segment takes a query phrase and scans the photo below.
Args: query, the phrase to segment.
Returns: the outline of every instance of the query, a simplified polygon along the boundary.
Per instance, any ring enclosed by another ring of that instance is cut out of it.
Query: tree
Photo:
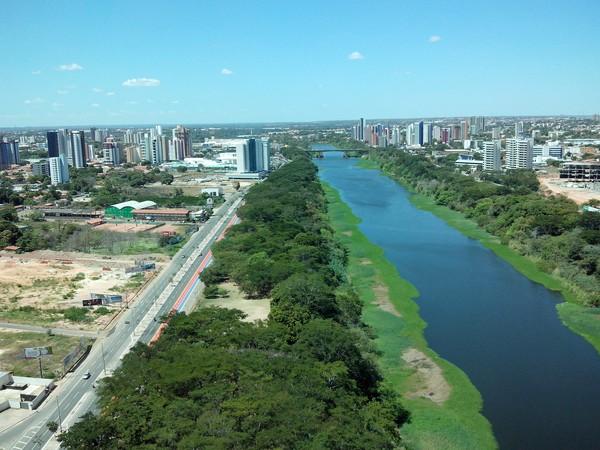
[[[57,422],[52,420],[50,422],[49,420],[46,424],[47,427],[50,432],[54,433],[58,430],[59,426]]]

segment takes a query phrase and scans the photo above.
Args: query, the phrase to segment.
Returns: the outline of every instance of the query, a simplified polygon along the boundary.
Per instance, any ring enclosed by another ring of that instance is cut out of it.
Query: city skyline
[[[542,115],[590,115],[596,113],[600,95],[594,87],[600,79],[600,63],[588,57],[595,51],[594,18],[600,10],[599,4],[581,0],[552,7],[536,1],[526,9],[512,1],[501,9],[473,2],[460,9],[435,0],[425,10],[389,2],[380,2],[378,12],[368,11],[361,2],[306,2],[281,8],[275,1],[252,6],[241,2],[211,3],[178,2],[173,9],[163,9],[160,2],[108,2],[85,6],[66,2],[7,2],[0,40],[10,49],[0,70],[0,82],[3,87],[3,107],[0,111],[0,127],[27,126],[79,126],[88,124],[305,122],[350,119],[354,117],[434,117]],[[541,33],[532,23],[542,23],[549,33]],[[570,54],[567,62],[560,59],[561,52]],[[379,19],[385,15],[391,26]],[[371,13],[378,20],[366,20]]]

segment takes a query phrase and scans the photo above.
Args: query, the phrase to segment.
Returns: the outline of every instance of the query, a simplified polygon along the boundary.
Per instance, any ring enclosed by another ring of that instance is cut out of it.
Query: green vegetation
[[[386,385],[402,396],[404,404],[411,413],[411,421],[400,430],[407,446],[412,449],[483,449],[496,447],[490,425],[480,413],[482,405],[481,397],[466,375],[455,366],[440,358],[428,347],[422,333],[426,325],[419,315],[418,308],[413,299],[419,295],[416,288],[400,277],[395,267],[385,257],[382,249],[371,243],[358,228],[359,221],[333,188],[324,186],[329,204],[328,213],[337,236],[349,251],[348,276],[363,303],[363,315],[365,322],[375,331],[377,348],[380,352],[380,363]],[[436,402],[417,394],[422,388],[423,379],[402,359],[402,355],[412,349],[421,351],[440,367],[447,386],[440,384],[438,395],[444,399],[444,390],[449,396],[444,402]]]
[[[544,197],[537,193],[538,183],[533,172],[516,171],[505,174],[485,174],[480,181],[459,174],[449,167],[436,167],[427,159],[392,150],[386,154],[377,151],[371,155],[377,162],[361,161],[362,167],[381,167],[384,172],[416,192],[411,198],[416,207],[430,211],[466,235],[480,241],[530,279],[562,294],[567,301],[580,305],[557,305],[562,321],[575,332],[582,335],[600,351],[600,324],[596,307],[600,306],[600,215],[588,212],[580,213],[575,203],[563,197]]]
[[[59,437],[65,449],[107,448],[332,449],[395,449],[401,445],[398,429],[408,418],[393,391],[384,387],[374,356],[369,328],[362,322],[360,300],[345,281],[346,252],[335,240],[327,220],[325,196],[317,179],[315,166],[307,158],[300,158],[279,169],[264,182],[252,187],[239,214],[242,219],[214,249],[216,263],[202,274],[208,287],[228,279],[234,280],[248,296],[270,295],[273,301],[268,322],[244,323],[241,311],[206,307],[189,315],[176,314],[154,347],[137,346],[124,358],[122,366],[100,386],[100,415],[89,414]]]

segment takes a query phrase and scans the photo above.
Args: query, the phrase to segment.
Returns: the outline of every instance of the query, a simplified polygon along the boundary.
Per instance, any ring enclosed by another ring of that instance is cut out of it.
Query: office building
[[[236,152],[237,172],[242,173],[264,172],[269,170],[269,156],[270,144],[268,138],[255,139],[254,137],[249,139],[240,141],[235,144]]]
[[[507,157],[507,169],[532,169],[533,155],[533,145],[531,139],[507,139],[506,143]]]
[[[66,159],[64,155],[61,155],[57,157],[50,157],[48,160],[51,182],[52,185],[57,185],[67,183],[69,180],[69,174],[68,167]]]
[[[495,140],[493,141],[489,141],[483,142],[483,170],[488,171],[497,171],[501,170],[501,144],[499,140]]]
[[[59,156],[59,146],[58,131],[47,131],[47,143],[48,155],[50,158]]]
[[[0,142],[0,170],[4,170],[9,168],[12,163],[12,154],[11,145],[7,142]]]
[[[11,165],[15,165],[20,163],[19,145],[19,140],[13,140],[9,141],[4,137],[0,142],[0,169],[8,169]]]
[[[69,134],[69,151],[68,155],[69,165],[77,168],[81,168],[86,167],[86,159],[87,161],[86,153],[86,149],[84,133],[83,131],[71,131]]]

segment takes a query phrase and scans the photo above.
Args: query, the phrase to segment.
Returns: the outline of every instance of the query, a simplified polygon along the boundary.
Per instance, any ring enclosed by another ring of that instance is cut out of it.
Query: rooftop
[[[157,206],[156,202],[150,201],[144,201],[140,202],[132,200],[124,202],[112,205],[111,206],[118,209],[128,208],[127,207],[135,209],[142,209],[153,208]]]

